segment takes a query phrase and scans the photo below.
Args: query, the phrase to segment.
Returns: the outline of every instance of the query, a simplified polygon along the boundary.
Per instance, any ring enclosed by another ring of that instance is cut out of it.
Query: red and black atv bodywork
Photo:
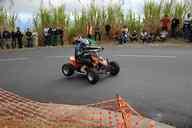
[[[99,74],[107,74],[107,73],[113,76],[117,75],[119,73],[120,69],[120,68],[118,63],[114,61],[110,61],[99,55],[98,54],[99,52],[103,50],[103,48],[93,47],[91,48],[89,48],[88,52],[90,53],[91,59],[92,67],[87,67],[86,69],[86,73],[84,73],[87,77],[88,81],[92,84],[96,84],[98,82],[99,78]],[[70,56],[67,63],[62,66],[62,72],[64,75],[65,76],[69,76],[73,75],[74,71],[76,71],[80,73],[83,73],[81,72],[81,68],[83,65],[80,61],[75,58],[75,56]]]

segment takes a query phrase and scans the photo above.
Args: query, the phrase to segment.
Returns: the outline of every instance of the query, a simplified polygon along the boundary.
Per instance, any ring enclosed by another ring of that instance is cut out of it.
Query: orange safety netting
[[[147,120],[132,107],[121,97],[117,95],[115,99],[108,100],[94,104],[92,104],[81,106],[70,106],[54,104],[47,104],[33,101],[19,96],[7,91],[0,88],[0,117],[14,117],[21,120],[28,119],[35,119],[44,123],[50,126],[53,126],[57,123],[61,123],[76,124],[83,127],[83,128],[87,127],[114,128],[138,128],[142,127],[149,128],[155,128],[156,126],[155,122],[151,120]]]

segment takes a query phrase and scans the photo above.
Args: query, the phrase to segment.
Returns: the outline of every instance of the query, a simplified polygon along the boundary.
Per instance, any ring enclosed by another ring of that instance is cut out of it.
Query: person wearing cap
[[[189,13],[184,20],[183,28],[184,38],[185,40],[189,40],[191,35],[192,30],[191,29],[191,23],[192,25],[191,21],[192,23],[192,18],[190,13]]]

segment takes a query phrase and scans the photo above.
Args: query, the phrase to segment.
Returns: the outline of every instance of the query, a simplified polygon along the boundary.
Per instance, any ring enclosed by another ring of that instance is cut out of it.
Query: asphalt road
[[[25,97],[42,102],[64,103],[71,104],[87,104],[106,99],[112,99],[117,93],[127,99],[131,105],[135,106],[138,111],[158,121],[169,122],[181,128],[187,127],[192,127],[192,53],[192,49],[176,49],[172,48],[156,49],[152,49],[148,48],[142,49],[116,48],[106,48],[104,54],[110,58],[119,62],[121,69],[121,71],[119,75],[115,77],[102,78],[97,85],[93,86],[89,85],[87,81],[82,76],[76,75],[70,79],[64,78],[60,70],[63,63],[66,63],[67,57],[73,54],[73,48],[43,48],[39,49],[29,49],[25,50],[0,52],[0,88],[2,88],[13,92]]]

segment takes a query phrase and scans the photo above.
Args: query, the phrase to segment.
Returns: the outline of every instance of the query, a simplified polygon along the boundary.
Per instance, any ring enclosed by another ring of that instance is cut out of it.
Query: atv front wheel
[[[113,61],[109,63],[110,67],[110,73],[112,76],[116,76],[120,71],[120,67],[118,63]]]
[[[98,74],[94,73],[96,72],[91,71],[87,73],[87,78],[88,82],[92,84],[96,84],[98,82],[99,78]]]
[[[64,76],[68,76],[68,77],[73,75],[74,71],[74,69],[72,65],[70,64],[64,64],[62,67],[62,72]]]

